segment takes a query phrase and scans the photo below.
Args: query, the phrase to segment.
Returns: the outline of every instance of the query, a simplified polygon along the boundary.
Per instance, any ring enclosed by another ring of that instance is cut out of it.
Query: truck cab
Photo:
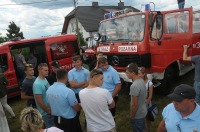
[[[113,12],[111,18],[107,18],[100,22],[99,33],[96,38],[100,42],[98,46],[96,51],[99,51],[106,55],[109,63],[111,65],[118,71],[122,78],[126,79],[124,71],[126,66],[131,63],[135,63],[139,66],[143,66],[147,68],[150,77],[155,80],[161,80],[163,88],[166,89],[171,82],[176,76],[180,76],[185,74],[194,68],[194,65],[190,62],[184,62],[182,58],[183,50],[182,46],[186,44],[191,46],[188,52],[188,55],[195,55],[200,54],[199,37],[200,39],[200,11],[193,11],[193,7],[179,10],[174,10],[159,12],[161,11],[155,11],[147,10],[143,12],[133,12],[130,10],[125,10]]]

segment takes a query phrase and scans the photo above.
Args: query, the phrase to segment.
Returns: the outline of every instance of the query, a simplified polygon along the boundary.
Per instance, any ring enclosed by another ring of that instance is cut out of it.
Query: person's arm
[[[76,88],[85,87],[83,86],[87,87],[88,83],[89,82],[75,82],[74,80],[70,80],[72,81],[69,81],[70,87],[72,88]]]
[[[165,125],[165,124],[164,120],[162,120],[159,125],[157,129],[157,132],[167,132]]]
[[[130,118],[133,119],[135,118],[135,116],[138,104],[138,97],[136,96],[132,96],[132,101],[130,114]]]
[[[118,94],[121,89],[121,83],[118,83],[115,88],[113,92],[112,97],[114,97]]]
[[[42,95],[40,94],[35,94],[35,100],[36,100],[38,105],[48,114],[52,113],[51,112],[50,108],[45,105],[42,99]]]
[[[85,84],[83,85],[83,89],[84,88],[88,87],[89,83],[89,81],[85,82]]]
[[[79,111],[81,110],[81,105],[79,103],[73,106],[73,108],[74,110],[78,112]]]
[[[191,61],[191,56],[188,56],[187,53],[189,46],[187,45],[183,45],[184,50],[183,53],[183,60],[186,61]]]
[[[22,54],[22,61],[25,66],[26,62],[24,56]]]
[[[114,100],[110,103],[112,104],[107,105],[109,106],[109,110],[110,109],[115,107],[115,103]]]
[[[148,97],[146,100],[146,105],[148,106],[152,98],[153,94],[153,86],[152,84],[149,88],[149,92]]]
[[[35,56],[34,68],[38,67],[37,66],[37,58]]]
[[[27,96],[24,91],[21,91],[21,99],[27,100],[31,99],[35,99],[34,98],[33,96]]]

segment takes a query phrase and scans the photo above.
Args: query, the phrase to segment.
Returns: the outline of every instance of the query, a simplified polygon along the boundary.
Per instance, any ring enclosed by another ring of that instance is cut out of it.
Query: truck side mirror
[[[153,19],[153,13],[151,11],[149,14],[149,27],[152,27]]]
[[[89,37],[88,37],[84,40],[87,41],[89,40]]]
[[[99,33],[95,33],[94,36],[93,36],[95,41],[99,41],[101,38],[101,34]]]

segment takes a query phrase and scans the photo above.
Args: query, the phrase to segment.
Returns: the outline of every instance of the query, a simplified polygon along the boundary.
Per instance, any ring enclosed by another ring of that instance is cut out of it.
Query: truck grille
[[[133,54],[129,55],[107,55],[107,58],[109,65],[122,67],[126,67],[127,65],[131,63],[135,63],[139,66],[141,66],[140,57],[140,55],[136,54]]]

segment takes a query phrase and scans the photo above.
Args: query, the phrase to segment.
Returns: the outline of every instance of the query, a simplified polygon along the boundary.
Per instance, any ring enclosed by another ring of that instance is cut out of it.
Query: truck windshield
[[[138,14],[140,15],[135,15],[123,17],[122,18],[110,19],[108,21],[104,21],[100,23],[99,32],[102,36],[106,36],[106,41],[142,41],[144,37],[145,23],[145,15],[143,14]]]

